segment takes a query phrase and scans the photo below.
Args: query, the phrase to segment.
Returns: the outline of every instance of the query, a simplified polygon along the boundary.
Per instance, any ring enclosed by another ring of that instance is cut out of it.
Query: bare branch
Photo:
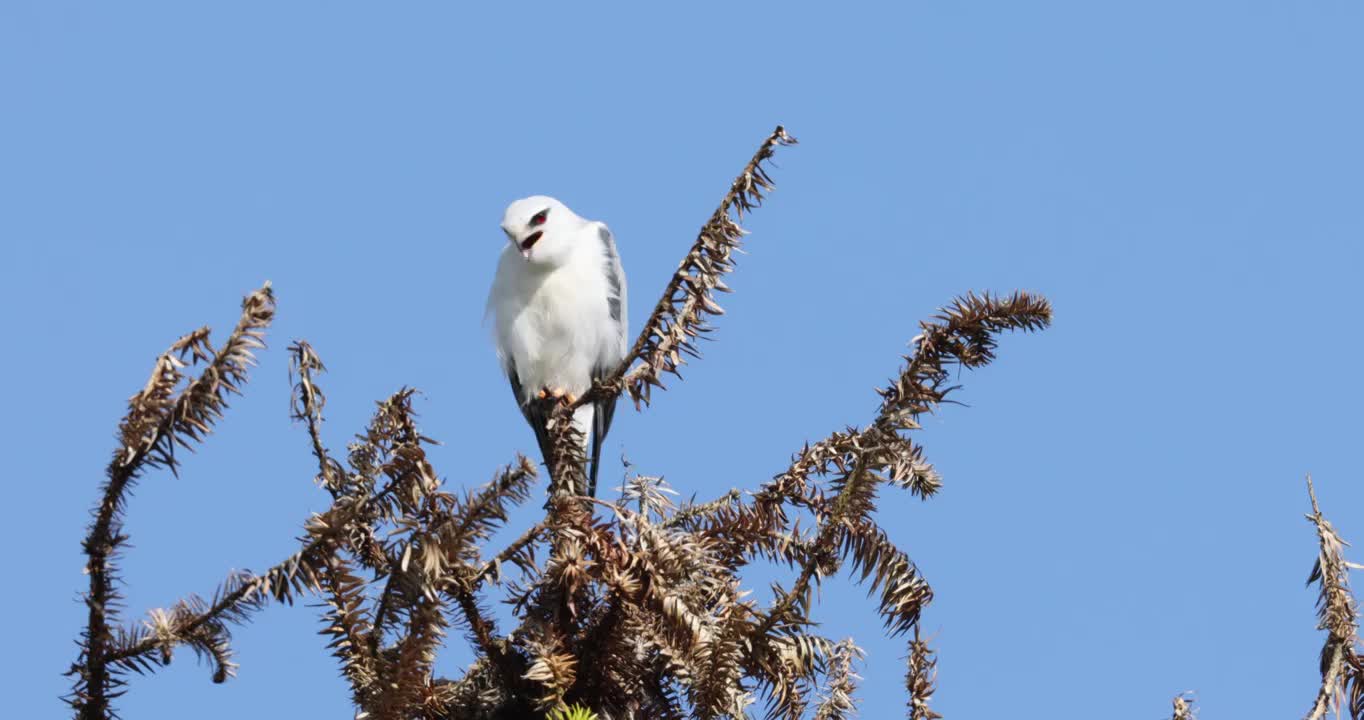
[[[922,609],[931,601],[932,591],[907,556],[894,546],[870,517],[879,483],[896,484],[926,498],[941,486],[937,475],[923,459],[920,449],[899,433],[919,428],[918,415],[935,410],[955,388],[947,385],[952,365],[975,369],[993,360],[997,333],[1004,330],[1044,328],[1050,321],[1051,309],[1046,300],[1020,292],[1003,299],[967,294],[942,311],[933,323],[921,323],[922,331],[901,375],[881,392],[882,406],[871,426],[861,431],[839,432],[799,453],[789,469],[766,486],[760,495],[773,499],[806,497],[809,474],[835,472],[833,501],[816,507],[820,529],[808,552],[799,561],[802,570],[790,590],[782,590],[755,630],[760,636],[807,616],[812,582],[836,570],[842,558],[851,558],[863,581],[870,577],[882,591],[880,611],[893,634],[915,629]]]
[[[146,387],[130,400],[128,413],[120,424],[121,443],[107,469],[103,495],[82,547],[87,555],[88,591],[85,598],[89,613],[81,645],[81,656],[70,672],[78,678],[69,701],[81,719],[103,720],[112,714],[108,704],[112,678],[108,668],[114,605],[119,598],[112,585],[116,572],[111,562],[128,537],[121,532],[121,516],[127,490],[146,467],[164,466],[176,472],[177,462],[173,452],[177,444],[189,448],[191,441],[200,441],[226,407],[226,395],[237,392],[254,360],[253,351],[264,346],[262,337],[276,310],[269,282],[243,300],[241,318],[221,350],[214,353],[208,343],[208,328],[202,328],[179,339],[157,361]],[[173,389],[179,384],[186,361],[207,363],[201,375],[175,394]]]
[[[917,626],[909,646],[908,668],[905,682],[909,699],[907,707],[909,720],[936,720],[943,716],[931,709],[929,704],[935,690],[937,660],[934,652],[920,636]]]
[[[1321,684],[1312,708],[1307,716],[1307,720],[1319,720],[1334,706],[1340,706],[1339,697],[1348,696],[1351,716],[1357,720],[1364,714],[1364,703],[1360,700],[1364,692],[1364,663],[1358,655],[1358,609],[1348,584],[1348,574],[1351,564],[1345,559],[1344,548],[1348,545],[1321,513],[1310,475],[1306,481],[1313,512],[1305,516],[1316,528],[1319,541],[1319,554],[1307,583],[1317,582],[1320,589],[1318,600],[1318,629],[1326,630],[1328,635],[1321,653]]]
[[[698,355],[694,340],[710,330],[704,317],[724,313],[712,296],[715,291],[725,292],[729,290],[721,278],[733,269],[732,253],[739,248],[744,232],[738,223],[746,212],[760,206],[764,192],[774,187],[762,164],[771,158],[778,146],[794,145],[796,141],[779,125],[764,142],[734,182],[716,210],[701,230],[691,250],[680,264],[622,366],[612,377],[623,377],[623,386],[637,405],[649,402],[651,386],[660,386],[659,377],[664,372],[676,373],[683,362],[681,354]],[[625,364],[639,360],[637,367],[624,374]]]
[[[919,635],[919,618],[933,591],[875,518],[878,494],[889,484],[926,498],[938,491],[942,480],[907,433],[954,392],[953,371],[992,361],[1000,331],[1043,328],[1050,320],[1050,305],[1034,295],[966,295],[924,325],[902,370],[884,391],[874,421],[805,446],[785,471],[750,494],[735,490],[711,502],[677,504],[662,477],[627,478],[619,503],[585,497],[584,438],[572,415],[583,404],[627,393],[642,408],[665,373],[676,373],[708,331],[744,233],[738,224],[772,186],[765,167],[778,146],[795,143],[779,126],[743,169],[684,257],[624,361],[578,400],[546,400],[548,491],[544,517],[489,559],[483,547],[533,489],[536,467],[522,457],[472,492],[449,493],[427,457],[429,439],[418,431],[412,390],[404,388],[378,404],[372,420],[348,447],[347,467],[332,456],[323,441],[322,360],[304,340],[290,345],[291,417],[306,425],[320,485],[331,495],[330,508],[308,519],[297,553],[260,575],[233,573],[209,601],[192,596],[129,627],[112,625],[112,556],[122,539],[118,515],[126,489],[143,467],[177,467],[173,451],[203,438],[241,382],[274,308],[268,286],[247,300],[242,321],[221,352],[212,350],[205,329],[186,336],[159,360],[150,382],[133,400],[87,546],[91,561],[91,614],[72,702],[84,718],[107,720],[117,671],[154,671],[186,644],[211,664],[217,682],[233,673],[229,629],[272,601],[291,603],[305,592],[321,595],[328,643],[350,685],[357,716],[375,719],[537,717],[573,706],[577,715],[603,717],[747,717],[756,697],[766,702],[768,718],[834,720],[852,715],[859,649],[849,640],[837,643],[814,632],[814,589],[842,568],[879,596],[879,611],[892,634],[913,632],[907,678],[911,719],[931,720],[935,659]],[[741,571],[759,558],[788,565],[796,576],[789,590],[774,585],[774,602],[765,612],[750,596]],[[448,624],[465,629],[476,660],[458,681],[437,680],[432,670]],[[515,619],[504,636],[480,592],[488,581],[502,586]],[[186,383],[186,363],[205,363],[203,375]],[[1348,678],[1355,655],[1351,650],[1335,675]],[[503,581],[500,567],[510,561],[520,576]],[[541,543],[548,548],[543,568],[535,558]]]
[[[395,651],[392,671],[380,688],[380,693],[373,704],[372,716],[377,720],[404,720],[413,716],[416,709],[423,705],[428,696],[432,680],[431,670],[435,660],[435,653],[444,634],[444,618],[439,604],[419,597],[409,612],[407,628]]]
[[[1194,700],[1191,693],[1186,692],[1175,696],[1172,700],[1172,713],[1171,720],[1195,720]]]
[[[388,505],[397,494],[401,503],[409,503],[435,481],[423,459],[410,453],[396,452],[389,461],[375,466],[374,471],[385,471],[391,476],[383,488],[372,494],[359,497],[348,495],[337,498],[330,509],[311,518],[305,525],[306,534],[303,547],[293,555],[261,575],[235,574],[224,584],[215,601],[201,612],[185,618],[184,633],[192,632],[203,624],[216,622],[223,617],[239,622],[269,598],[292,604],[296,593],[321,590],[321,578],[328,569],[333,554],[357,535],[357,527],[369,528],[376,515],[393,514]],[[382,403],[369,432],[373,453],[366,453],[367,458],[387,458],[394,444],[412,446],[424,440],[410,423],[410,390],[402,390]],[[156,648],[155,638],[150,638],[121,648],[110,656],[109,661],[129,661]]]
[[[860,678],[853,669],[854,662],[861,659],[865,653],[850,638],[846,638],[835,646],[829,665],[823,698],[814,715],[814,720],[843,720],[851,717],[854,709],[854,694],[856,690],[856,681]]]
[[[261,575],[234,573],[223,583],[213,602],[191,614],[183,616],[176,627],[178,636],[188,636],[202,626],[225,620],[240,622],[262,607],[269,598],[292,604],[295,594],[301,591],[320,589],[321,575],[325,571],[332,549],[345,525],[325,514],[314,518],[308,525],[312,539],[299,551]],[[145,637],[141,641],[118,648],[108,654],[107,661],[123,663],[165,646],[165,638]],[[153,610],[152,615],[166,612]]]
[[[550,455],[544,459],[550,474],[550,484],[549,493],[551,497],[568,496],[586,496],[587,486],[585,443],[583,432],[578,428],[573,419],[576,407],[550,400],[555,403],[548,420],[546,430],[550,439]]]
[[[290,373],[291,379],[297,375],[297,381],[293,383],[295,393],[291,405],[291,416],[296,420],[306,422],[314,455],[318,463],[319,471],[317,482],[335,497],[345,491],[346,474],[340,463],[330,456],[321,439],[322,412],[326,402],[326,395],[315,383],[315,374],[326,373],[326,368],[309,343],[296,339],[289,348],[291,354]]]
[[[500,567],[504,562],[513,561],[522,556],[532,545],[538,541],[545,530],[545,524],[540,522],[527,529],[522,535],[484,564],[473,580],[475,590],[484,582],[489,579],[496,581],[500,574]]]
[[[353,699],[357,707],[366,707],[375,692],[374,686],[379,676],[377,653],[373,649],[370,639],[375,630],[365,618],[363,609],[365,580],[355,575],[349,562],[338,556],[332,556],[321,575],[322,585],[326,593],[328,609],[323,618],[328,625],[323,632],[333,637],[329,647],[342,666],[342,673],[351,685]]]
[[[777,147],[797,144],[782,126],[777,126],[737,177],[713,214],[703,226],[689,253],[682,260],[632,347],[619,367],[574,404],[575,409],[606,393],[613,395],[626,391],[638,406],[649,403],[651,387],[662,385],[658,378],[665,372],[676,374],[683,362],[681,354],[698,355],[694,340],[710,331],[705,317],[724,313],[714,299],[714,292],[729,292],[722,278],[734,268],[733,253],[739,249],[744,231],[738,224],[745,213],[760,206],[765,192],[772,190],[773,184],[763,165],[773,156]]]
[[[919,429],[917,419],[921,414],[933,412],[958,387],[949,384],[954,366],[975,369],[993,361],[999,333],[1010,330],[1036,331],[1050,325],[1052,313],[1049,301],[1042,297],[1019,291],[1005,298],[969,293],[942,309],[933,322],[921,322],[922,333],[913,340],[914,349],[897,379],[880,392],[882,404],[874,425],[890,432]]]

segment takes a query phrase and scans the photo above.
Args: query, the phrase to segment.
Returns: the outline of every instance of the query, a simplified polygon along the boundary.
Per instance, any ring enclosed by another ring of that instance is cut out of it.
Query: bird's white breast
[[[527,262],[514,249],[504,253],[499,265],[492,301],[496,327],[498,350],[504,364],[515,368],[522,387],[523,402],[545,388],[560,389],[580,396],[590,387],[593,367],[612,354],[608,349],[621,345],[620,337],[615,337],[607,303],[608,282],[602,270],[603,257],[595,243],[583,243],[564,265],[546,269]]]

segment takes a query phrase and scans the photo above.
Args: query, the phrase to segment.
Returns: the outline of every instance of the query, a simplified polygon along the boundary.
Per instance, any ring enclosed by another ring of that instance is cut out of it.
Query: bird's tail
[[[591,464],[588,479],[587,496],[595,498],[600,460],[600,454],[603,440],[604,432],[599,431],[594,420],[594,426],[591,441],[591,456],[590,460]]]
[[[542,458],[545,466],[548,478],[553,479],[555,475],[554,466],[554,461],[553,444],[543,420],[539,422],[532,424],[541,453]]]
[[[593,413],[591,427],[592,432],[591,443],[591,464],[587,492],[588,496],[595,498],[601,451],[606,436],[610,428],[617,401],[617,397],[612,397],[608,400],[599,400],[593,403]]]

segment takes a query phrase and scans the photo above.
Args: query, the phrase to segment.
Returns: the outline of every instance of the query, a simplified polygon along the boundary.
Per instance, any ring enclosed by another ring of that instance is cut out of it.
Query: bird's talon
[[[576,396],[564,388],[556,388],[545,387],[536,395],[541,400],[553,400],[570,404],[576,403]]]

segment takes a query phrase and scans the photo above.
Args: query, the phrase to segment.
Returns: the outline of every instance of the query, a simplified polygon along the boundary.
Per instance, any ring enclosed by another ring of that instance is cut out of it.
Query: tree
[[[115,584],[127,491],[148,469],[178,470],[177,448],[202,442],[244,381],[275,310],[269,283],[244,299],[241,320],[220,349],[204,327],[177,340],[158,360],[144,388],[132,397],[83,548],[88,558],[88,614],[68,700],[79,718],[106,719],[129,674],[155,671],[185,644],[211,664],[215,683],[233,675],[230,627],[270,604],[314,593],[326,602],[325,629],[358,711],[369,718],[741,717],[760,699],[770,717],[834,719],[851,715],[860,651],[851,639],[836,640],[814,633],[814,588],[842,569],[876,593],[886,632],[908,638],[908,717],[918,720],[940,717],[930,707],[936,662],[917,625],[933,591],[905,552],[893,544],[873,516],[879,493],[892,487],[926,500],[940,490],[940,479],[909,434],[956,391],[955,370],[979,368],[993,361],[1000,332],[1043,329],[1052,321],[1049,302],[1027,292],[964,295],[925,324],[867,426],[840,430],[796,452],[786,469],[752,491],[734,490],[709,502],[677,504],[662,478],[634,475],[616,503],[580,497],[585,464],[571,411],[598,396],[626,394],[643,410],[666,373],[676,374],[721,309],[716,301],[744,233],[738,223],[772,186],[763,165],[777,148],[796,142],[778,126],[740,173],[682,261],[622,365],[575,402],[547,399],[554,474],[548,480],[544,516],[509,545],[489,554],[485,546],[512,506],[533,496],[538,466],[520,456],[481,488],[457,494],[443,487],[424,450],[431,441],[417,428],[409,388],[384,399],[341,463],[323,442],[323,361],[305,340],[292,343],[293,416],[305,424],[318,468],[316,482],[332,496],[331,507],[307,520],[299,551],[264,573],[231,575],[208,600],[192,595],[136,624],[120,625]],[[1315,718],[1343,691],[1354,718],[1364,717],[1355,615],[1340,542],[1312,498],[1322,551],[1314,577],[1322,586],[1322,626],[1329,633]],[[437,647],[452,623],[464,632],[479,658],[462,678],[436,678],[432,670]],[[794,573],[766,607],[746,598],[744,570],[755,560],[780,562]],[[501,588],[513,606],[518,626],[504,635],[482,603],[491,588]],[[1175,701],[1175,717],[1191,712],[1182,696]]]

